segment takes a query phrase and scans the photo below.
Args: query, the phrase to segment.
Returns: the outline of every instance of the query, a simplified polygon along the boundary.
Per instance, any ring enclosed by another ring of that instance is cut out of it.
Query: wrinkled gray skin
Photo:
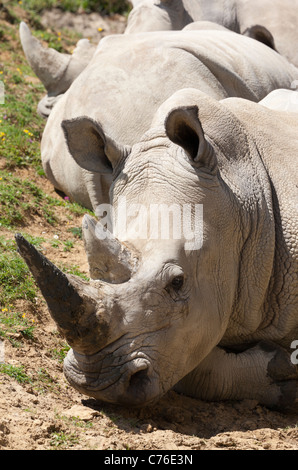
[[[110,36],[102,40],[88,66],[77,78],[56,105],[47,121],[41,143],[41,156],[45,173],[56,189],[63,192],[73,200],[95,211],[99,204],[108,202],[113,170],[121,159],[125,158],[130,147],[137,141],[150,125],[153,116],[159,105],[176,91],[187,86],[196,88],[217,99],[233,96],[241,97],[254,101],[259,101],[275,88],[290,88],[292,83],[298,76],[297,69],[277,53],[262,44],[251,39],[226,30],[209,29],[200,31],[174,31]],[[96,130],[99,124],[104,132],[99,139]],[[86,159],[85,154],[92,155],[92,159]],[[117,141],[117,148],[113,145],[112,141]]]
[[[298,338],[298,284],[297,141],[298,114],[278,112],[245,100],[232,98],[219,102],[194,89],[180,90],[163,104],[154,118],[151,128],[131,150],[125,162],[116,172],[111,192],[112,202],[116,212],[122,198],[126,198],[128,208],[134,203],[143,204],[149,210],[149,204],[203,204],[203,245],[190,247],[183,238],[171,237],[167,240],[149,238],[137,239],[135,235],[139,221],[132,216],[125,235],[114,220],[114,235],[109,234],[108,243],[97,238],[98,266],[102,273],[102,280],[87,282],[63,274],[21,237],[17,237],[19,248],[40,286],[59,329],[72,347],[64,363],[65,374],[70,383],[82,393],[109,402],[140,406],[149,404],[174,387],[179,392],[206,400],[230,400],[253,399],[267,406],[282,409],[296,409],[298,369],[290,360],[291,343]],[[86,215],[83,225],[84,235],[95,238],[95,223]],[[116,267],[119,271],[112,281],[104,280],[104,273],[110,274]]]

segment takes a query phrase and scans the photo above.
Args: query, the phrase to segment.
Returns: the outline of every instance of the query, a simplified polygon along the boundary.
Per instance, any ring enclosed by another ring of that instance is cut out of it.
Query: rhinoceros
[[[41,158],[46,175],[56,189],[82,205],[95,211],[98,205],[109,200],[109,191],[114,169],[150,125],[154,113],[162,102],[181,88],[194,87],[217,99],[233,96],[259,101],[276,88],[289,89],[297,77],[297,69],[279,54],[258,42],[230,31],[209,29],[198,31],[171,31],[109,36],[101,40],[90,62],[56,104],[46,123],[41,143]],[[86,159],[85,154],[93,155],[93,160]],[[117,147],[113,147],[112,141],[118,142]],[[96,131],[101,125],[101,132]]]
[[[193,22],[204,21],[210,21],[222,25],[231,30],[248,36],[264,43],[282,54],[295,65],[298,66],[298,51],[292,46],[298,42],[298,0],[292,0],[164,0],[144,0],[133,2],[134,6],[128,18],[126,33],[135,32],[161,30],[178,30],[187,27],[194,28]]]
[[[298,113],[298,93],[290,90],[280,89],[273,91],[262,100],[258,103],[270,109],[273,109],[279,111],[293,112]]]
[[[197,21],[197,28],[201,28],[198,20],[203,22],[208,21],[224,26],[233,31],[240,32],[236,18],[236,11],[233,0],[225,0],[223,6],[223,0],[208,0],[208,2],[181,0],[173,2],[167,0],[158,2],[151,0],[142,1],[132,0],[133,8],[129,14],[125,34],[163,30],[180,30],[193,21]],[[20,22],[20,38],[23,49],[30,66],[43,83],[47,91],[47,95],[41,100],[38,106],[38,113],[44,117],[48,117],[52,108],[69,86],[88,64],[97,47],[87,39],[79,40],[72,54],[58,53],[55,49],[43,47],[41,43],[33,36],[25,23]]]
[[[234,0],[198,0],[194,1],[184,0],[175,1],[163,0],[157,2],[152,0],[138,1],[133,2],[133,8],[128,17],[128,23],[124,33],[129,34],[148,31],[169,30],[182,30],[186,25],[190,29],[206,29],[204,22],[216,24],[236,32],[241,32],[237,20],[236,9]],[[30,66],[43,83],[47,91],[46,96],[39,102],[37,110],[40,115],[47,118],[56,103],[66,91],[74,80],[85,68],[90,61],[96,49],[96,45],[92,44],[87,39],[83,39],[78,42],[73,54],[59,53],[51,48],[46,48],[33,36],[25,23],[21,21],[20,28],[20,38],[23,49]],[[264,34],[253,27],[246,31],[247,35],[264,42],[263,38]],[[267,36],[271,34],[267,31]]]
[[[132,148],[125,161],[116,169],[111,190],[111,225],[97,222],[87,214],[82,222],[85,239],[93,239],[93,248],[97,259],[98,277],[88,282],[61,272],[21,236],[16,236],[19,250],[32,272],[47,302],[52,316],[71,347],[64,363],[65,374],[71,385],[84,394],[104,401],[133,406],[148,405],[171,389],[190,396],[206,400],[230,400],[253,399],[266,406],[281,409],[296,409],[298,380],[296,353],[292,349],[298,339],[298,246],[297,113],[278,112],[248,100],[233,98],[219,101],[195,89],[184,89],[175,93],[158,108],[150,128]],[[156,212],[165,218],[165,207],[168,211],[168,230],[161,230],[161,223],[156,224]],[[124,206],[128,217],[123,218]],[[104,132],[98,123],[98,132]]]
[[[241,33],[260,40],[268,38],[268,30],[274,39],[273,43],[269,37],[269,43],[281,54],[296,66],[298,66],[298,51],[292,46],[298,42],[298,0],[236,0],[237,4],[237,17]],[[265,27],[265,33],[263,33]]]
[[[237,18],[236,0],[141,0],[139,1],[132,1],[133,8],[128,16],[127,25],[125,30],[125,34],[149,31],[170,30],[180,30],[193,22],[202,21],[210,21],[218,24],[238,33],[240,33],[240,29]]]

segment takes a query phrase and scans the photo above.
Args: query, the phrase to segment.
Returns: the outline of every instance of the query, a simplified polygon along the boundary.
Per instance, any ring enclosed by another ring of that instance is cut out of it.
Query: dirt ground
[[[5,340],[5,362],[15,366],[22,366],[28,375],[39,376],[40,380],[29,383],[20,383],[6,374],[0,374],[0,450],[44,450],[48,449],[87,450],[171,450],[175,451],[220,450],[298,450],[298,415],[284,414],[266,409],[254,401],[208,403],[182,396],[171,391],[156,404],[147,408],[133,409],[108,405],[82,395],[71,388],[64,377],[62,364],[52,353],[64,343],[49,315],[43,298],[39,294],[34,305],[23,299],[18,305],[35,324],[34,338],[21,341],[22,347],[14,347],[11,341]],[[23,229],[27,233],[45,238],[42,248],[47,257],[56,263],[78,264],[82,271],[88,272],[82,241],[77,240],[73,249],[66,253],[62,248],[54,248],[51,243],[54,237],[62,242],[70,238],[67,229],[70,224],[61,207],[59,211],[60,226],[51,227],[38,217],[31,219]],[[18,170],[15,175],[33,180],[49,194],[54,195],[52,186],[28,170]],[[73,225],[80,225],[82,216],[74,216]],[[13,234],[2,229],[0,234],[13,238]],[[22,332],[13,334],[15,340],[22,339]]]

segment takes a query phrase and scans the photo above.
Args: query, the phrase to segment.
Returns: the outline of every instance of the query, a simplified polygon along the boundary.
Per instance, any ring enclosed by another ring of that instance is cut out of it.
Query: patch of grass
[[[5,309],[1,309],[0,316],[0,337],[6,339],[10,342],[13,347],[18,348],[22,347],[23,343],[22,342],[23,339],[29,340],[34,340],[35,325],[31,323],[26,317],[26,314],[15,311],[11,306],[5,315]],[[34,319],[30,321],[35,321]]]
[[[17,252],[17,247],[14,239],[8,239],[2,235],[0,237],[0,330],[0,337],[8,338],[13,346],[19,347],[21,343],[15,339],[14,335],[21,339],[34,339],[34,331],[36,326],[34,318],[23,311],[20,311],[13,306],[14,302],[19,299],[25,299],[34,304],[37,294],[37,288],[27,266]],[[41,245],[45,240],[40,237],[35,237],[25,234],[23,234],[35,247],[41,249]]]
[[[45,194],[39,187],[27,180],[22,180],[7,172],[2,172],[0,178],[0,226],[3,226],[7,228],[16,228],[24,225],[26,217],[34,215],[38,215],[46,219],[49,224],[53,225],[57,222],[57,218],[53,209],[53,206],[62,204],[61,202]]]
[[[65,252],[72,251],[70,250],[74,247],[74,243],[76,243],[72,240],[66,240],[64,243],[64,250]]]
[[[37,371],[30,375],[25,371],[24,366],[16,366],[9,364],[0,364],[0,374],[5,374],[14,379],[21,384],[29,384],[39,393],[44,393],[48,391],[55,393],[59,393],[59,386],[56,382],[48,373],[45,369],[41,368],[37,370]]]
[[[4,236],[0,234],[0,244],[1,252],[16,252],[17,248],[16,243],[14,239],[8,239]],[[29,234],[22,233],[23,237],[24,235],[28,241],[38,249],[42,249],[42,245],[45,241],[46,240],[42,237],[36,237]]]
[[[46,194],[35,184],[27,180],[23,180],[6,171],[0,172],[0,226],[11,229],[15,229],[26,225],[27,218],[32,218],[32,216],[38,216],[44,218],[48,224],[54,225],[59,221],[55,212],[55,207],[64,206],[71,220],[71,214],[78,215],[83,215],[87,212],[92,213],[78,204],[51,197]]]
[[[24,367],[22,366],[15,366],[7,364],[0,364],[0,374],[5,374],[15,379],[17,382],[22,384],[27,383],[32,383],[32,379],[24,372]]]
[[[29,166],[34,168],[40,176],[44,176],[40,155],[40,142],[46,121],[37,112],[37,104],[46,93],[45,88],[32,71],[22,50],[18,32],[18,24],[22,19],[14,16],[15,20],[11,24],[1,23],[0,34],[1,48],[0,79],[4,86],[4,104],[0,104],[0,155],[7,160],[7,168],[23,167]],[[43,28],[40,24],[33,34],[40,40],[45,41],[48,47],[54,48],[60,52],[69,53],[82,36],[72,31],[63,31],[63,35]],[[19,8],[19,2],[5,2],[6,11],[10,11],[11,17],[16,14],[13,8],[17,4]],[[33,9],[30,9],[27,22],[32,24],[34,13]],[[21,6],[26,7],[25,0]]]
[[[11,52],[11,60],[14,64],[5,64],[0,73],[0,79],[4,84],[4,104],[0,106],[0,155],[7,160],[7,168],[22,167],[30,166],[34,167],[40,176],[45,175],[41,164],[40,153],[40,141],[44,126],[44,120],[38,115],[36,110],[39,99],[45,94],[43,85],[38,83],[34,84],[26,81],[26,77],[33,74],[30,68],[23,61],[22,55]]]
[[[78,437],[76,433],[66,433],[62,431],[58,432],[53,432],[51,437],[50,444],[53,447],[66,449],[73,446],[79,442],[79,441]]]
[[[71,227],[73,228],[69,228],[68,231],[69,232],[73,234],[73,236],[78,237],[76,238],[82,239],[82,228],[80,227]]]
[[[51,356],[52,354],[53,359],[58,360],[59,363],[63,363],[64,360],[67,354],[70,349],[70,346],[66,343],[65,343],[59,348],[61,349],[56,348],[51,351]]]
[[[39,368],[34,375],[33,379],[33,383],[34,387],[39,393],[43,393],[49,390],[55,392],[56,386],[55,380],[52,378],[44,368]]]
[[[88,209],[87,209],[79,204],[74,202],[69,201],[65,200],[67,201],[59,201],[59,205],[62,205],[72,213],[72,214],[77,215],[84,215],[88,213],[89,214],[93,216],[94,216],[94,213]]]
[[[32,301],[36,298],[37,292],[35,284],[30,274],[26,265],[19,255],[10,253],[0,254],[0,302],[3,308],[17,299],[26,299]]]
[[[65,11],[77,12],[80,9],[86,12],[90,12],[95,11],[102,12],[107,14],[120,13],[124,13],[130,10],[131,7],[128,1],[124,0],[57,0],[22,0],[22,4],[25,8],[29,10],[33,10],[40,13],[42,10],[51,8],[56,7],[60,8]]]

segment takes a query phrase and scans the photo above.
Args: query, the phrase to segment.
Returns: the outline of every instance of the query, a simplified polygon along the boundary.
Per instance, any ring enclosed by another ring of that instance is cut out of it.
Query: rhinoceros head
[[[222,105],[191,90],[171,98],[158,112],[152,127],[134,147],[115,178],[111,192],[111,213],[108,219],[106,206],[98,211],[100,223],[85,215],[83,223],[83,231],[93,279],[89,283],[62,273],[40,254],[21,237],[17,237],[20,252],[28,264],[40,287],[55,321],[72,348],[66,357],[64,365],[65,374],[70,383],[82,393],[105,401],[140,406],[157,399],[196,367],[222,339],[226,333],[241,292],[247,293],[239,260],[245,262],[249,257],[251,265],[256,256],[248,237],[253,233],[263,229],[260,215],[257,228],[249,224],[251,212],[240,215],[241,198],[247,190],[256,196],[257,191],[251,183],[244,187],[234,157],[241,151],[239,158],[245,160],[247,179],[250,171],[248,144],[236,121],[228,111],[222,116]],[[260,264],[263,256],[268,257],[268,251],[256,253]],[[224,163],[230,160],[232,170],[225,170]],[[246,277],[256,277],[252,271]]]

